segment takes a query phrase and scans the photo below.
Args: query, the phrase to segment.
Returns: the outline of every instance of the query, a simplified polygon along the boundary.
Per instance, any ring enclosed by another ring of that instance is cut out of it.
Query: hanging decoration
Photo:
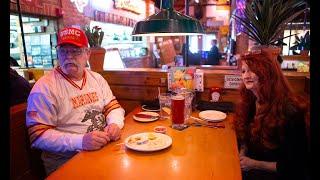
[[[77,10],[81,13],[83,13],[83,11],[84,7],[88,5],[88,0],[69,0],[76,5]]]
[[[244,17],[244,13],[246,0],[236,0],[236,15],[240,17]],[[240,23],[236,23],[236,34],[237,34],[244,31],[245,30],[243,25]]]

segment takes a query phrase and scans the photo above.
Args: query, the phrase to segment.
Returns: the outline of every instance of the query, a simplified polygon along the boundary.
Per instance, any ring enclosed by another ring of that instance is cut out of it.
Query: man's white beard
[[[66,65],[71,63],[72,64],[76,66],[77,66],[78,70],[81,69],[81,65],[77,62],[72,60],[73,61],[64,61],[63,64],[61,64],[62,69],[65,74],[70,74],[67,72]]]

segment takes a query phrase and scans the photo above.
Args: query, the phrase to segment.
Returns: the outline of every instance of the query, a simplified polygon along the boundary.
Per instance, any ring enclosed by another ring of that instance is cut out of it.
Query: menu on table
[[[168,88],[170,91],[174,91],[178,89],[185,88],[189,90],[194,90],[193,84],[194,78],[194,76],[196,69],[195,67],[171,67],[168,73]]]

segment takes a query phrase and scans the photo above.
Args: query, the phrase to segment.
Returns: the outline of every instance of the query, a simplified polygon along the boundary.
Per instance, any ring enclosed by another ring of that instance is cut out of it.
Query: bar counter
[[[153,179],[157,180],[172,179],[190,179],[241,180],[241,175],[240,164],[237,147],[236,136],[231,124],[233,118],[233,114],[228,114],[226,119],[222,122],[226,128],[215,128],[191,126],[181,131],[172,129],[170,126],[170,120],[159,120],[151,122],[143,123],[133,120],[132,116],[142,110],[138,107],[128,114],[125,119],[125,125],[122,131],[122,135],[120,140],[111,143],[99,150],[88,152],[80,152],[54,172],[47,178],[48,180],[61,179]],[[172,145],[166,149],[154,152],[141,152],[127,149],[123,143],[125,138],[133,134],[144,132],[152,132],[154,127],[160,125],[167,127],[167,133],[172,139]],[[193,112],[193,116],[198,117],[198,112]]]
[[[167,87],[168,82],[167,75],[168,70],[163,70],[159,68],[127,68],[123,69],[110,69],[99,72],[108,82],[115,96],[127,112],[131,111],[143,101],[153,100],[157,98],[158,92],[158,86],[161,90],[161,92],[166,92],[168,88]],[[239,98],[239,91],[236,89],[225,89],[224,87],[225,75],[235,75],[240,76],[240,70],[233,66],[214,66],[202,65],[201,69],[204,73],[204,92],[197,92],[197,100],[210,101],[210,88],[215,87],[219,87],[223,89],[221,94],[220,101],[227,101],[236,103]],[[294,71],[282,71],[287,78],[294,92],[309,100],[310,78],[309,73],[298,72]],[[47,69],[42,75],[48,72]]]

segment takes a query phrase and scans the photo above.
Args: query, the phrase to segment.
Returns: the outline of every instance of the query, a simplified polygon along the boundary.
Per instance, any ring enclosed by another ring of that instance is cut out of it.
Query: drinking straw
[[[158,92],[160,97],[160,87],[158,87]]]

